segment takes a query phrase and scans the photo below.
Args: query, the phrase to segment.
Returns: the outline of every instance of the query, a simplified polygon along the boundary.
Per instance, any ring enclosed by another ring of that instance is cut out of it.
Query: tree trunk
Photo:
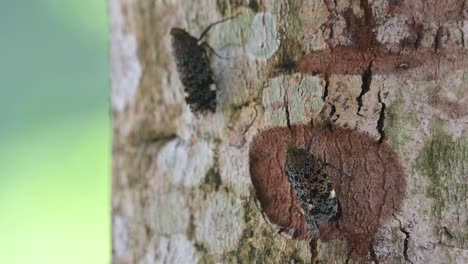
[[[327,263],[468,263],[468,63],[467,56],[468,30],[468,6],[464,0],[435,1],[413,0],[337,0],[189,1],[109,0],[111,27],[112,102],[113,124],[113,192],[112,197],[113,263],[309,263],[312,259]],[[327,169],[341,205],[341,216],[336,220],[319,224],[321,236],[317,243],[313,241],[301,208],[285,173],[285,153],[289,143],[303,148],[315,130],[328,122],[333,124],[312,138],[312,153],[346,172],[349,176]],[[240,16],[212,28],[205,39],[221,57],[210,55],[210,66],[217,89],[216,113],[193,114],[184,100],[184,92],[171,51],[171,27],[183,28],[196,37],[211,23],[235,14]]]

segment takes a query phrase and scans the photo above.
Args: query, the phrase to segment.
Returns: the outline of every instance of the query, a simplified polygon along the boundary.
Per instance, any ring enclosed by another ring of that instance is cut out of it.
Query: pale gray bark
[[[249,172],[249,147],[255,136],[267,129],[297,124],[321,123],[330,119],[335,126],[361,132],[373,140],[384,140],[400,159],[406,181],[402,206],[378,228],[366,252],[353,252],[352,245],[346,239],[320,240],[318,245],[319,259],[326,263],[360,262],[399,263],[468,263],[468,109],[468,74],[467,70],[468,16],[467,5],[464,1],[382,0],[224,1],[109,0],[113,128],[112,224],[113,232],[113,263],[248,263],[257,261],[263,263],[310,262],[311,255],[308,241],[292,239],[278,233],[277,226],[262,213]],[[240,17],[214,27],[206,39],[224,59],[212,57],[211,65],[218,89],[218,108],[215,114],[196,117],[185,103],[183,91],[171,52],[169,30],[180,26],[197,37],[208,24],[237,13]],[[243,132],[259,111],[253,127]],[[351,166],[345,157],[342,166]]]

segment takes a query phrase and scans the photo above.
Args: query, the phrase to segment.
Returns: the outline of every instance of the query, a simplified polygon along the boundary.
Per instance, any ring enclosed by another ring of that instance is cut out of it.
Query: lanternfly
[[[233,16],[214,23],[208,26],[202,33],[198,39],[192,36],[184,30],[179,28],[172,28],[170,32],[172,36],[172,52],[175,60],[178,73],[184,87],[185,95],[185,101],[189,104],[192,111],[198,113],[215,112],[216,106],[216,87],[213,79],[212,72],[209,66],[209,61],[207,51],[209,50],[216,55],[212,48],[207,43],[202,40],[211,27],[235,17]]]
[[[319,239],[320,233],[316,222],[325,222],[334,220],[339,217],[341,210],[340,202],[337,198],[329,177],[325,169],[327,166],[332,168],[345,175],[348,175],[332,165],[323,161],[319,158],[310,152],[312,140],[323,128],[323,127],[316,131],[308,143],[306,149],[300,148],[292,144],[288,146],[286,153],[286,173],[289,181],[294,190],[299,203],[303,210],[307,223],[314,238]]]

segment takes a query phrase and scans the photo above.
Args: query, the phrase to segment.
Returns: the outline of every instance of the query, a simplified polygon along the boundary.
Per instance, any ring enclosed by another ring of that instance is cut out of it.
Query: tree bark
[[[111,61],[113,133],[112,201],[113,263],[310,263],[313,259],[325,263],[468,263],[468,67],[467,53],[468,33],[468,4],[462,0],[437,1],[409,0],[337,0],[189,1],[109,0],[111,28]],[[319,224],[321,237],[316,244],[312,241],[303,214],[284,172],[285,149],[289,143],[303,147],[316,129],[327,122],[333,125],[314,137],[312,149],[314,154],[348,173],[348,177],[327,169],[342,206],[342,215],[334,222]],[[223,59],[212,55],[210,65],[217,88],[217,108],[214,114],[194,115],[184,101],[183,89],[171,51],[170,28],[183,28],[196,37],[211,23],[235,14],[240,16],[210,29],[206,40]]]

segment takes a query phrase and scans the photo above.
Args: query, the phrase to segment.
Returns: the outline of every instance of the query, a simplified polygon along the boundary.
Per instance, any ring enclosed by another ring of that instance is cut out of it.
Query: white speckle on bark
[[[378,41],[384,44],[398,44],[402,40],[410,35],[408,27],[405,22],[403,18],[396,16],[389,19],[384,23],[377,28],[377,35],[376,37]]]
[[[110,56],[111,64],[112,94],[111,98],[114,109],[122,111],[133,97],[139,85],[140,79],[142,74],[142,70],[139,62],[136,37],[131,34],[125,33],[124,24],[124,19],[119,1],[115,0],[109,0],[109,13],[112,18],[111,31],[111,39]]]
[[[213,165],[213,153],[212,146],[207,142],[200,139],[194,139],[195,142],[189,143],[180,139],[176,139],[169,142],[164,146],[159,154],[157,159],[159,171],[163,174],[164,178],[176,185],[182,185],[185,187],[191,187],[200,184],[208,171]]]
[[[123,217],[119,215],[115,215],[113,219],[113,248],[114,256],[117,258],[124,258],[128,253],[129,230],[126,218]]]
[[[380,228],[374,238],[374,243],[373,248],[375,252],[377,257],[382,258],[390,258],[396,263],[405,263],[404,255],[400,253],[404,251],[404,243],[406,236],[400,229],[399,223],[397,220],[393,220],[387,222],[384,226]],[[410,256],[409,252],[407,252]]]
[[[156,197],[150,205],[148,211],[149,218],[148,221],[153,230],[159,234],[166,235],[180,233],[184,233],[188,228],[190,217],[189,209],[186,204],[185,197],[179,192],[171,192],[161,196]]]
[[[257,13],[254,18],[251,25],[250,33],[248,41],[246,45],[247,52],[252,56],[257,59],[263,59],[265,60],[269,58],[278,50],[279,46],[279,42],[277,34],[276,22],[276,18],[269,12],[263,13]]]
[[[144,263],[188,263],[199,263],[196,254],[196,250],[192,241],[186,239],[184,235],[174,235],[169,238],[161,237],[155,252],[159,253],[153,258],[153,254],[147,254]]]
[[[370,0],[369,2],[371,5],[373,17],[374,16],[379,23],[381,19],[385,18],[386,13],[384,12],[388,9],[389,3],[389,1],[387,0]]]
[[[220,154],[219,160],[220,174],[223,184],[225,184],[232,188],[241,197],[249,194],[249,187],[251,184],[249,169],[248,148],[238,148],[232,147],[228,145],[223,145]]]
[[[444,77],[441,81],[439,94],[445,96],[450,100],[455,101],[462,100],[466,97],[468,97],[467,90],[468,92],[468,84],[464,78],[465,70],[458,70],[452,72]]]
[[[333,42],[337,45],[348,45],[352,43],[352,42],[347,31],[347,22],[345,18],[341,15],[339,15],[335,18],[336,22],[333,25]]]
[[[239,199],[228,194],[222,193],[217,193],[208,196],[205,202],[201,204],[201,208],[195,214],[195,235],[196,239],[204,244],[212,252],[217,253],[221,253],[235,249],[243,231],[243,211],[241,203]]]

